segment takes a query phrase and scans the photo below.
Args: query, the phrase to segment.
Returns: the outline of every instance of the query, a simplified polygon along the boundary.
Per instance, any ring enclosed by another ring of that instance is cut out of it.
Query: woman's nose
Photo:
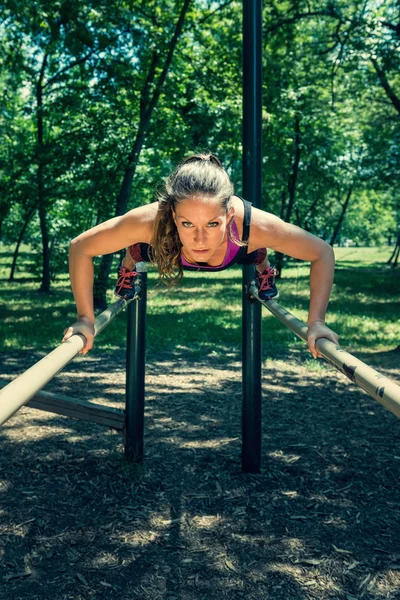
[[[195,234],[194,239],[196,243],[204,243],[204,242],[206,239],[207,234],[205,230],[203,229],[195,229]]]

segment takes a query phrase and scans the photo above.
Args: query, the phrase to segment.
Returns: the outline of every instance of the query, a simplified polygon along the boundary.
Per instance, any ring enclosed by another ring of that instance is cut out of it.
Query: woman
[[[122,247],[128,248],[119,269],[116,293],[125,298],[132,297],[136,262],[149,259],[158,266],[161,280],[172,286],[182,279],[183,270],[223,270],[234,264],[255,264],[260,297],[267,300],[278,296],[274,281],[274,271],[268,261],[266,247],[302,260],[311,261],[310,284],[310,302],[308,322],[308,346],[315,359],[318,354],[315,347],[316,340],[325,337],[338,344],[338,336],[324,324],[326,310],[333,281],[334,257],[332,248],[322,240],[260,209],[251,208],[251,204],[236,195],[228,175],[217,158],[211,154],[196,154],[184,160],[167,179],[163,188],[158,194],[158,201],[132,210],[120,217],[113,218],[81,234],[70,243],[70,279],[77,307],[78,321],[64,331],[63,342],[76,333],[83,334],[87,342],[81,353],[86,354],[92,347],[94,334],[93,285],[93,256],[117,252]]]

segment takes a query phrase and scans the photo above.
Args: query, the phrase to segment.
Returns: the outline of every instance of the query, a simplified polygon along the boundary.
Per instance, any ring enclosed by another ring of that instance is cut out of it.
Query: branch
[[[160,59],[158,54],[154,49],[152,57],[152,60],[146,79],[141,95],[140,101],[141,115],[145,116],[144,115],[148,107],[148,103],[149,91],[151,85],[154,81],[155,76],[155,72]]]
[[[143,8],[135,7],[135,11],[141,15],[143,17],[144,17],[150,21],[151,21],[154,26],[158,27],[160,23],[159,22],[159,21],[155,16],[154,14],[149,14],[144,11]]]
[[[387,96],[394,107],[400,115],[400,99],[396,95],[387,79],[385,72],[380,68],[378,63],[376,59],[371,56],[371,60],[379,79],[381,84],[385,91]]]
[[[394,24],[386,21],[381,21],[381,24],[387,27],[392,30],[400,37],[400,21],[398,24]]]
[[[234,2],[236,0],[227,0],[226,2],[213,11],[212,11],[204,17],[195,23],[189,26],[185,29],[185,32],[190,30],[202,24],[211,17],[218,12]]]
[[[42,82],[43,80],[46,67],[49,55],[49,53],[50,52],[46,51],[45,55],[44,55],[40,71],[39,76],[38,82],[37,84],[37,88],[41,88],[42,91],[44,87],[43,85],[42,87]]]
[[[160,75],[152,98],[147,109],[147,115],[151,115],[152,112],[158,100],[170,66],[177,42],[182,32],[185,17],[191,0],[184,0],[182,8],[176,25],[174,34],[171,41],[170,46],[164,66],[163,70]]]
[[[335,93],[334,84],[336,75],[341,65],[344,54],[345,47],[349,40],[352,32],[357,26],[357,25],[362,19],[366,9],[368,0],[365,0],[358,19],[353,19],[350,21],[350,25],[345,33],[343,43],[340,38],[339,33],[339,28],[337,31],[338,39],[341,45],[341,47],[337,59],[333,62],[331,74],[332,75],[331,84],[331,91],[332,97],[331,104],[332,110],[335,102]]]
[[[86,55],[75,61],[74,61],[59,71],[52,77],[47,81],[43,88],[44,89],[49,85],[55,81],[60,75],[72,68],[86,61],[95,51],[95,49],[93,49]]]
[[[333,7],[329,10],[316,11],[312,11],[307,13],[298,13],[293,17],[280,21],[274,24],[267,28],[264,32],[266,34],[273,33],[277,29],[285,25],[291,24],[297,21],[305,18],[309,18],[317,16],[324,16],[329,17],[335,19],[341,19],[341,16],[337,13]]]
[[[318,53],[318,56],[322,56],[330,53],[334,51],[341,42],[340,34],[340,30],[344,21],[340,20],[339,19],[336,29],[334,33],[331,37],[335,40],[332,46],[325,50]]]

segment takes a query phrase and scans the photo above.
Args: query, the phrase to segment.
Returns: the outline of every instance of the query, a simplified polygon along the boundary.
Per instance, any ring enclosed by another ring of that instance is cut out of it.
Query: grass
[[[152,268],[149,274],[148,314],[147,325],[147,345],[150,352],[176,349],[186,351],[195,357],[211,352],[217,357],[225,359],[227,346],[237,353],[241,343],[241,269],[235,268],[213,274],[187,272],[180,288],[170,291],[157,284],[157,276]],[[400,296],[399,273],[385,264],[391,252],[391,248],[336,248],[337,264],[335,282],[328,313],[328,325],[339,333],[342,345],[352,353],[373,353],[393,350],[400,342],[399,320]],[[53,285],[52,293],[46,295],[38,292],[39,281],[32,277],[31,267],[32,257],[29,248],[23,246],[14,283],[7,282],[12,257],[11,249],[0,247],[0,350],[41,350],[48,352],[59,343],[64,329],[75,320],[75,309],[67,274],[61,274]],[[291,261],[285,269],[283,278],[279,283],[282,305],[306,322],[309,295],[308,290],[309,264]],[[291,350],[304,350],[304,343],[265,310],[263,316],[263,349],[266,356],[284,357]],[[120,348],[125,342],[125,312],[99,336],[94,350],[96,354],[108,349]],[[108,302],[113,302],[113,294],[109,292]]]

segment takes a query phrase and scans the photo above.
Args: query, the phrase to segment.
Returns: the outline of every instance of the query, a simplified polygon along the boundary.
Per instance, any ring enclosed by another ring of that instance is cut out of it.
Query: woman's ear
[[[230,222],[233,220],[235,213],[234,207],[232,205],[227,214],[227,221]]]
[[[173,219],[176,225],[176,214],[173,208],[171,206],[171,210],[173,218]]]

